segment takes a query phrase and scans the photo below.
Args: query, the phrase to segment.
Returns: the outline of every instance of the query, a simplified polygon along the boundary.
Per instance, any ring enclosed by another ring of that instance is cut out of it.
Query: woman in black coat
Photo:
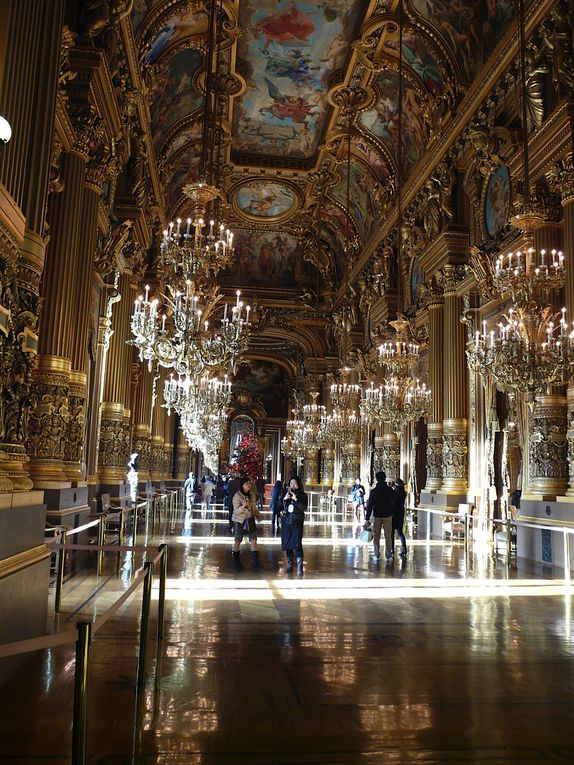
[[[393,509],[393,529],[392,534],[393,552],[394,554],[394,548],[395,532],[398,532],[399,537],[401,544],[401,549],[400,556],[405,557],[407,553],[406,541],[403,528],[404,524],[405,509],[406,493],[404,483],[401,478],[397,478],[394,483],[393,488],[397,496],[397,500]]]
[[[282,504],[282,484],[281,480],[277,480],[274,485],[272,491],[270,503],[270,507],[272,512],[272,535],[274,536],[279,525],[278,519]]]
[[[308,498],[303,489],[303,485],[299,477],[294,476],[289,481],[287,490],[282,498],[281,522],[281,534],[282,550],[286,551],[287,561],[286,573],[293,573],[295,555],[297,560],[297,572],[301,577],[303,573],[303,549],[302,545],[304,518],[308,503]]]

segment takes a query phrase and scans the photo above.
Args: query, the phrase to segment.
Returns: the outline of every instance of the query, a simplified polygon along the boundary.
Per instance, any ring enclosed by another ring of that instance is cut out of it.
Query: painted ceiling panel
[[[221,282],[225,284],[237,284],[249,286],[268,286],[278,288],[296,288],[313,283],[317,273],[311,265],[303,261],[303,253],[301,245],[295,236],[285,232],[239,230],[235,232],[235,265],[221,274]]]
[[[144,64],[155,64],[164,53],[190,37],[205,33],[207,29],[207,14],[203,10],[195,8],[183,9],[177,7],[162,15],[161,26],[151,34],[144,33],[142,43],[149,47],[144,57]],[[154,22],[153,27],[157,27]]]
[[[398,131],[398,99],[399,81],[398,74],[391,70],[386,70],[376,77],[375,83],[379,96],[375,107],[361,114],[360,121],[374,136],[383,142],[397,165]],[[403,119],[402,154],[404,169],[410,169],[416,164],[426,147],[428,128],[425,123],[421,101],[419,95],[407,79],[403,77]]]
[[[329,112],[326,96],[328,75],[343,66],[367,4],[366,0],[333,0],[318,2],[305,2],[298,0],[253,0],[240,4],[240,25],[245,29],[238,48],[240,67],[247,81],[247,90],[235,106],[233,152],[306,159],[315,155]]]
[[[192,49],[182,51],[174,56],[162,66],[153,95],[151,110],[152,131],[157,134],[165,134],[176,122],[198,110],[201,106],[203,101],[202,93],[194,86],[194,78],[202,64],[202,57],[199,51]]]
[[[373,231],[377,220],[377,211],[374,199],[376,187],[376,181],[361,163],[352,162],[349,195],[350,206],[349,210],[355,222],[359,236],[363,242],[367,240]],[[331,191],[333,197],[339,202],[346,207],[347,203],[347,190],[346,167],[343,176],[337,185]]]
[[[469,81],[477,74],[500,39],[514,13],[512,0],[410,0],[410,4],[421,17],[426,20],[442,35],[460,64],[464,74]]]

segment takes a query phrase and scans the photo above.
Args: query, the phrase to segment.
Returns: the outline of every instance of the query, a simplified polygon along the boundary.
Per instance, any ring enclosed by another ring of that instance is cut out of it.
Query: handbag
[[[373,534],[371,530],[369,529],[363,529],[360,534],[360,540],[363,542],[368,543],[372,542],[373,538]]]
[[[256,523],[255,519],[252,515],[251,517],[247,518],[243,521],[242,527],[242,531],[247,534],[254,533],[256,530]]]

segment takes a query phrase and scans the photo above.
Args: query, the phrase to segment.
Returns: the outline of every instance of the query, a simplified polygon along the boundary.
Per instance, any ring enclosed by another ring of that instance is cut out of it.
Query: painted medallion
[[[284,184],[272,181],[253,181],[241,186],[237,191],[234,199],[237,209],[247,217],[261,219],[272,219],[276,220],[287,216],[294,210],[297,204],[297,196],[294,189]]]

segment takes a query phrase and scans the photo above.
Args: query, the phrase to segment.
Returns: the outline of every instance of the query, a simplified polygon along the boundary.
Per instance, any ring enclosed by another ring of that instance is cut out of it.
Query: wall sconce
[[[4,117],[0,116],[0,147],[8,143],[12,135],[12,130],[10,125],[8,121]]]

